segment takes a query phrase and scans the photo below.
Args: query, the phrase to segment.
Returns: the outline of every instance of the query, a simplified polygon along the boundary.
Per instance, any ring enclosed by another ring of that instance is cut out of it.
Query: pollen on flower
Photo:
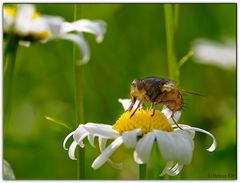
[[[143,133],[147,133],[153,130],[173,131],[173,129],[170,123],[163,113],[157,110],[155,111],[155,115],[153,116],[151,116],[152,112],[152,110],[146,110],[140,109],[142,110],[138,110],[130,119],[130,114],[131,116],[132,112],[127,112],[123,113],[120,117],[116,122],[112,128],[120,133],[122,133],[126,131],[129,131],[140,128],[143,132]]]
[[[32,36],[34,40],[40,40],[47,39],[49,36],[49,31],[44,31],[42,32],[33,34]]]
[[[36,19],[40,17],[40,14],[38,12],[34,12],[32,16],[32,19]]]
[[[13,16],[17,15],[16,14],[16,9],[12,7],[7,7],[9,6],[5,7],[4,8],[4,9],[8,15]]]

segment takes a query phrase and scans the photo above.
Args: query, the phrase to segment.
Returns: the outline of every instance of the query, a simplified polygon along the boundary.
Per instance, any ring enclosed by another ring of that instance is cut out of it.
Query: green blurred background
[[[12,113],[9,125],[4,134],[4,157],[11,165],[15,173],[16,179],[77,179],[76,162],[69,159],[67,151],[62,148],[62,141],[70,131],[45,119],[46,115],[66,122],[75,129],[74,79],[73,46],[71,42],[60,40],[55,40],[44,44],[35,42],[29,48],[19,47],[17,56],[14,81]],[[118,98],[129,98],[129,87],[132,80],[149,76],[168,76],[164,13],[163,4],[80,4],[80,17],[93,20],[100,19],[107,21],[107,30],[104,41],[100,44],[96,44],[94,36],[86,34],[85,38],[89,41],[91,52],[91,60],[83,69],[84,114],[85,122],[93,122],[113,124],[123,111],[122,106],[117,102]],[[151,160],[148,166],[148,179],[236,179],[236,68],[226,70],[215,66],[198,64],[191,58],[181,69],[180,81],[179,86],[184,89],[188,89],[204,94],[206,98],[187,95],[185,99],[186,106],[180,122],[193,126],[205,129],[215,135],[218,145],[216,150],[211,153],[205,150],[211,144],[211,140],[208,136],[197,133],[195,137],[195,147],[191,164],[184,167],[183,171],[176,177],[158,177],[166,162],[161,157],[155,146],[152,152]],[[184,56],[191,48],[192,42],[198,38],[205,38],[219,41],[223,38],[236,39],[236,4],[180,4],[179,11],[179,22],[175,41],[176,55],[178,60]],[[116,161],[123,162],[123,169],[119,170],[113,168],[107,164],[95,171],[91,168],[91,164],[99,154],[99,150],[91,147],[86,140],[86,171],[88,179],[138,179],[138,168],[133,159],[133,149],[127,150],[124,146],[117,150],[113,157]],[[36,4],[37,10],[43,14],[62,16],[68,21],[73,21],[73,4]],[[219,177],[211,177],[215,175],[224,175]]]

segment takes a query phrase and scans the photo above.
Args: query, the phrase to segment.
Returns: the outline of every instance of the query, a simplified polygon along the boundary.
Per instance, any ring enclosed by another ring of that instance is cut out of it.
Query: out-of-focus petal
[[[49,29],[51,33],[51,36],[56,37],[60,35],[61,33],[61,28],[62,24],[64,21],[65,20],[61,17],[55,16],[43,15],[42,17],[44,20],[48,25]]]
[[[15,18],[16,14],[15,16],[16,10],[14,8],[10,7],[4,6],[3,11],[3,28],[4,32],[8,32],[12,31],[14,26]]]
[[[31,44],[31,42],[29,41],[25,41],[21,40],[17,43],[20,43],[18,44],[25,47],[29,47]]]
[[[59,38],[64,39],[71,41],[75,43],[79,46],[80,50],[81,54],[82,52],[82,57],[78,62],[79,65],[83,65],[87,63],[89,61],[90,57],[90,52],[88,44],[85,40],[83,36],[79,34],[80,35],[70,33],[69,34],[65,34],[59,35]]]
[[[34,6],[30,4],[21,4],[23,5],[18,5],[17,14],[16,12],[15,30],[16,34],[17,34],[24,37],[25,36],[29,36],[33,38],[35,40],[42,40],[47,39],[49,38],[51,33],[50,32],[48,25],[44,18],[43,18],[39,15],[33,16],[36,14]]]
[[[199,63],[214,65],[221,68],[228,69],[235,68],[236,64],[236,47],[235,42],[230,43],[223,43],[205,39],[199,39],[195,41],[194,40],[193,46],[195,61]]]
[[[3,160],[3,179],[6,180],[15,180],[15,176],[12,168],[10,164],[5,160]]]
[[[17,10],[16,15],[15,28],[17,33],[23,35],[27,35],[30,31],[32,27],[32,17],[35,11],[35,9],[33,5],[29,4],[21,4],[20,6],[19,4]]]
[[[68,33],[73,31],[82,32],[86,32],[91,33],[96,35],[96,40],[97,42],[101,42],[103,40],[105,32],[106,32],[106,24],[105,22],[101,20],[95,21],[91,21],[86,19],[82,19],[71,23],[67,22],[65,22],[62,24],[61,31],[63,33]]]

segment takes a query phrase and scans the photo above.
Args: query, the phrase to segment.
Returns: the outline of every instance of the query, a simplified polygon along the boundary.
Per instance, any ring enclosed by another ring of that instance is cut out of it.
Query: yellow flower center
[[[13,16],[17,15],[16,14],[16,9],[12,7],[5,6],[4,9],[8,15]]]
[[[40,17],[40,14],[39,13],[35,11],[32,16],[32,19],[36,19]]]
[[[136,111],[136,113],[130,118],[131,113],[132,115],[132,111],[123,113],[120,117],[116,122],[112,128],[120,133],[122,133],[128,131],[129,131],[140,128],[144,134],[152,131],[153,130],[159,130],[168,131],[173,131],[173,129],[170,123],[164,114],[157,110],[155,112],[154,116],[150,116],[152,115],[152,110],[144,110],[143,109]]]
[[[5,6],[4,9],[8,15],[15,17],[16,15],[16,8],[7,6]],[[39,13],[35,11],[32,16],[32,19],[36,19],[40,17],[40,14]]]
[[[34,40],[40,40],[47,39],[50,35],[48,31],[44,31],[39,33],[34,33],[32,36]]]

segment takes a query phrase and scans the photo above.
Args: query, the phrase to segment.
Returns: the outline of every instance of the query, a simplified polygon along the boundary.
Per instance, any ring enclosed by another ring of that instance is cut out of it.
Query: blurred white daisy
[[[65,22],[63,18],[56,16],[41,15],[36,11],[34,6],[29,4],[22,4],[15,7],[17,8],[4,5],[3,12],[4,15],[3,24],[4,33],[7,35],[9,34],[17,36],[21,45],[25,46],[29,46],[32,41],[37,41],[46,42],[53,39],[63,39],[72,41],[76,43],[81,48],[82,54],[81,64],[87,63],[90,58],[90,52],[88,46],[88,44],[84,38],[82,33],[86,32],[96,35],[96,40],[99,44],[103,40],[106,29],[106,24],[103,20],[92,21],[85,19],[78,20],[74,22]]]
[[[206,39],[198,39],[193,42],[194,60],[199,63],[213,65],[226,69],[236,68],[235,67],[236,63],[236,43],[229,41],[227,43],[223,43],[210,40]]]
[[[7,161],[3,159],[3,179],[6,180],[15,180],[15,177],[14,172],[11,166]]]
[[[75,150],[78,144],[82,148],[84,148],[83,140],[87,137],[90,144],[95,148],[94,138],[98,137],[99,146],[101,153],[92,164],[92,168],[97,169],[102,166],[106,162],[116,165],[110,160],[110,157],[119,146],[123,144],[128,148],[134,148],[134,159],[137,164],[144,164],[148,163],[153,145],[154,141],[157,143],[160,153],[165,160],[167,160],[167,164],[161,174],[162,175],[167,174],[171,176],[177,175],[182,170],[183,166],[191,163],[193,150],[194,150],[194,136],[196,131],[205,133],[213,139],[213,143],[207,150],[211,152],[215,150],[216,146],[216,141],[213,135],[202,129],[191,127],[187,125],[179,124],[184,130],[179,129],[175,125],[171,124],[170,118],[171,114],[170,110],[165,108],[163,112],[156,110],[155,115],[151,117],[152,111],[139,109],[132,118],[129,118],[132,112],[126,112],[121,115],[114,125],[110,125],[93,123],[82,124],[74,131],[69,134],[65,139],[62,146],[67,150],[66,143],[71,136],[73,136],[73,140],[68,151],[69,157],[75,161]],[[119,99],[125,109],[129,106],[130,100],[126,99]],[[106,147],[107,140],[114,140],[110,145]],[[175,117],[176,121],[181,116],[179,112]],[[118,163],[117,167],[120,167]]]

